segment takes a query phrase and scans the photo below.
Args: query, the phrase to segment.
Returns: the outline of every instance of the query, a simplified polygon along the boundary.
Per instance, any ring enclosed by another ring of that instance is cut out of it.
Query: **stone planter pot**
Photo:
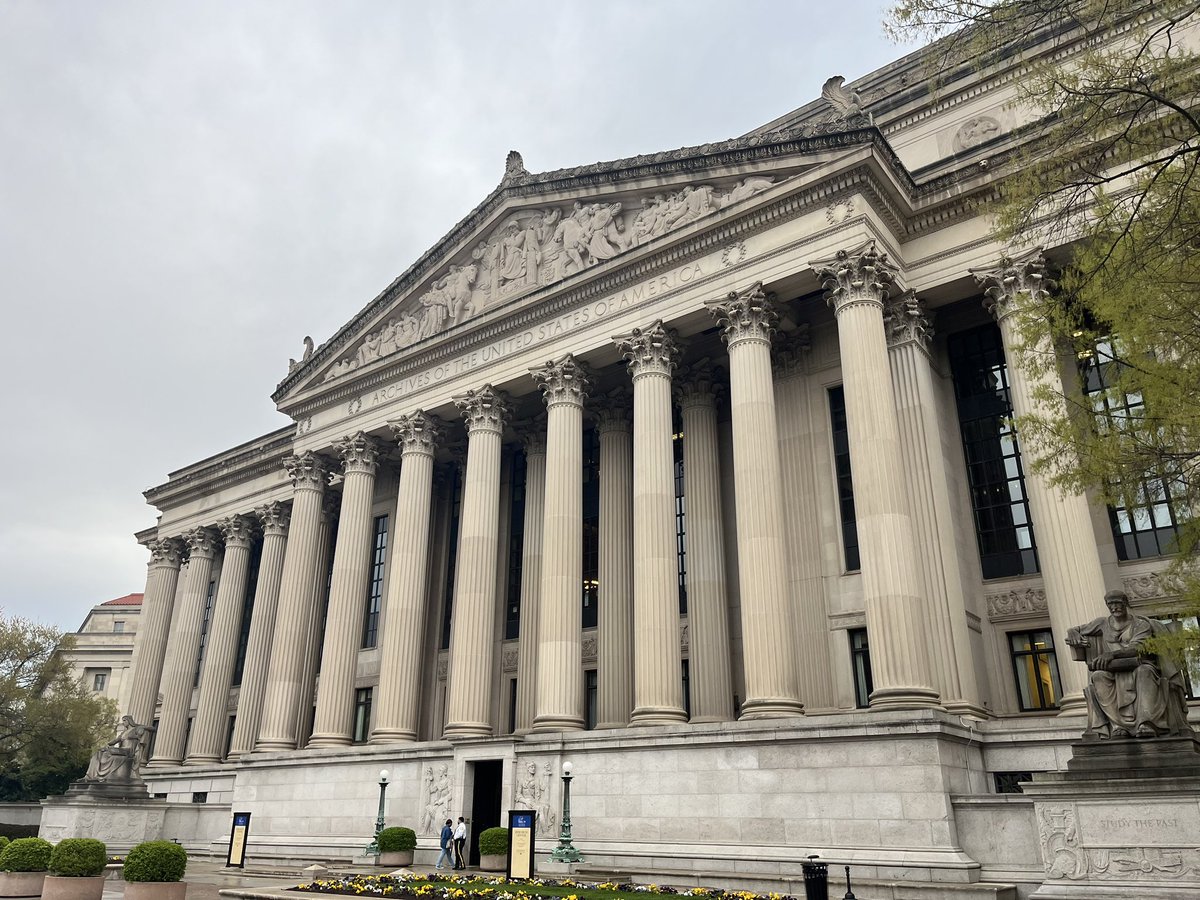
[[[0,898],[37,897],[41,895],[46,874],[45,872],[0,872]]]
[[[41,895],[44,900],[101,900],[103,894],[105,877],[101,875],[88,877],[73,877],[46,875]]]
[[[178,882],[125,882],[124,900],[185,900],[187,884],[183,881]]]
[[[380,853],[378,857],[378,865],[392,868],[412,866],[414,853],[411,849],[406,851],[393,851]]]
[[[493,872],[501,872],[506,870],[507,854],[481,854],[480,859],[480,869],[484,871]]]

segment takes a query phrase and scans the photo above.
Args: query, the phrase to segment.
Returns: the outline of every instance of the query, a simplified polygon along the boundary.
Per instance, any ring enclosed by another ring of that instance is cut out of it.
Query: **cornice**
[[[182,503],[199,496],[276,471],[282,472],[282,459],[291,452],[295,428],[290,426],[261,437],[221,454],[169,474],[167,483],[145,490],[143,495],[149,504],[160,509]]]

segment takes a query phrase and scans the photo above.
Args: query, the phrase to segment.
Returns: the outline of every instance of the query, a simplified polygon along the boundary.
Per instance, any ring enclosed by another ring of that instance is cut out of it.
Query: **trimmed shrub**
[[[9,872],[44,872],[48,869],[52,848],[50,842],[34,837],[12,840],[0,853],[0,871]]]
[[[0,835],[0,852],[2,852],[6,846],[10,843],[10,839],[6,836]]]
[[[148,841],[137,845],[127,854],[123,869],[125,882],[179,882],[186,871],[187,857],[186,851],[180,845],[167,841]]]
[[[49,871],[52,875],[70,877],[94,877],[103,873],[107,864],[107,847],[102,841],[88,838],[69,838],[61,841],[54,847],[49,860]]]
[[[481,855],[507,855],[509,844],[508,829],[501,827],[494,827],[485,830],[480,834],[479,843],[479,851]]]
[[[414,830],[404,827],[388,827],[381,831],[378,838],[378,845],[380,852],[400,852],[414,850],[416,846],[416,836]]]

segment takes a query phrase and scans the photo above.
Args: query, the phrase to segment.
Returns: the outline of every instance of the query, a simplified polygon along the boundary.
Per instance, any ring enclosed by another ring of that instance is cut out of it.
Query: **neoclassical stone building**
[[[1146,509],[1109,510],[1032,474],[1007,421],[1029,408],[1033,386],[1011,363],[1010,314],[1066,256],[1065,248],[1003,248],[989,236],[988,208],[1031,114],[1010,104],[1025,63],[1015,57],[986,71],[946,73],[935,92],[921,51],[846,86],[831,78],[819,98],[735,140],[534,175],[511,153],[501,183],[448,234],[318,348],[309,345],[272,394],[288,426],[175,472],[146,497],[162,514],[140,537],[151,556],[127,713],[158,725],[147,779],[177,812],[173,836],[192,842],[224,839],[232,809],[252,811],[251,856],[349,858],[369,840],[381,767],[390,770],[388,822],[414,826],[431,861],[439,821],[464,813],[479,831],[516,805],[540,809],[543,847],[557,831],[562,761],[574,763],[574,837],[590,864],[622,872],[737,872],[741,881],[795,875],[809,852],[855,867],[870,898],[890,879],[922,882],[920,897],[1012,897],[1049,877],[1041,859],[1066,833],[1013,787],[1031,773],[1062,768],[1080,731],[1085,670],[1064,647],[1067,628],[1102,614],[1104,590],[1124,586],[1141,605],[1163,600],[1157,579],[1177,521],[1168,495],[1150,495]],[[1061,29],[1027,50],[1068,63],[1080,44]]]

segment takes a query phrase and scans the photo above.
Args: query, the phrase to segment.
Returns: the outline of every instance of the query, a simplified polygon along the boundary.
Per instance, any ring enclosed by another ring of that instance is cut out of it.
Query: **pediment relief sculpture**
[[[452,264],[419,297],[405,301],[402,309],[381,327],[367,334],[353,353],[333,364],[323,378],[328,382],[457,325],[505,301],[603,263],[617,255],[765,191],[776,183],[774,177],[750,176],[723,190],[708,184],[686,186],[672,193],[663,192],[642,198],[637,206],[616,202],[573,203],[569,208],[564,205],[515,212],[470,252],[470,260]]]

